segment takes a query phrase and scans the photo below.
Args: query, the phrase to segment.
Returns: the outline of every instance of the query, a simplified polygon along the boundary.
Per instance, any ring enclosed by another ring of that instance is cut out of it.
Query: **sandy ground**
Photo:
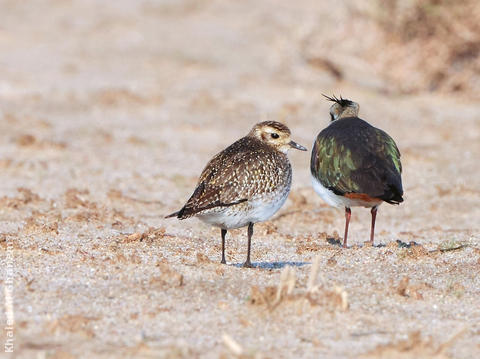
[[[13,256],[15,335],[14,358],[160,357],[245,358],[476,358],[480,352],[480,164],[480,105],[460,96],[454,97],[431,94],[400,96],[389,91],[389,85],[359,53],[356,37],[367,37],[368,24],[350,22],[349,2],[337,2],[334,8],[312,1],[159,1],[44,1],[22,2],[0,2],[0,242],[2,300],[7,277],[8,252]],[[310,148],[316,134],[328,123],[328,106],[320,94],[340,94],[360,102],[362,117],[393,135],[403,155],[405,202],[399,206],[383,205],[377,217],[376,247],[367,247],[370,219],[367,209],[353,208],[348,250],[334,244],[345,223],[342,211],[327,207],[309,186],[309,153],[290,152],[294,173],[293,189],[287,203],[271,221],[255,226],[252,257],[257,269],[239,268],[246,256],[246,229],[228,232],[226,265],[220,265],[220,232],[194,219],[180,222],[163,216],[181,207],[192,191],[204,164],[216,153],[248,132],[254,123],[267,119],[281,120],[292,129],[294,140]],[[305,60],[305,42],[316,44],[309,53],[321,54],[342,69],[340,77],[327,62]],[[404,249],[397,241],[419,245]],[[6,322],[6,312],[1,308],[1,324]],[[317,34],[314,40],[305,40],[313,30]],[[8,331],[2,329],[2,344]]]

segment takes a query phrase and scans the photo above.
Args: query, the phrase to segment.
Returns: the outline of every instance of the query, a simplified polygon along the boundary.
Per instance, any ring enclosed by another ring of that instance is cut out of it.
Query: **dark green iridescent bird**
[[[374,127],[358,117],[359,106],[356,102],[341,98],[323,96],[334,103],[330,109],[331,123],[317,135],[312,151],[311,164],[312,182],[314,189],[329,205],[345,209],[346,222],[343,246],[347,246],[348,227],[351,215],[351,207],[360,206],[371,208],[372,221],[371,225],[370,242],[373,246],[376,214],[379,205],[384,202],[397,205],[403,201],[403,192],[401,176],[402,168],[400,160],[400,153],[394,141],[386,132]]]

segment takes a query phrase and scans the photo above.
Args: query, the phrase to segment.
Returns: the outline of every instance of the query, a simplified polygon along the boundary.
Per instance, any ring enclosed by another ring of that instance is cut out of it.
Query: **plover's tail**
[[[172,213],[165,217],[166,218],[170,218],[175,217],[181,220],[184,219],[194,216],[197,212],[195,212],[185,206],[183,208],[176,212]]]
[[[177,212],[172,213],[164,217],[165,218],[169,218],[176,217],[178,218],[181,211],[177,211]]]
[[[166,216],[165,218],[177,217],[179,219],[184,219],[192,217],[201,212],[210,209],[218,207],[228,207],[232,206],[248,201],[248,199],[241,199],[230,203],[223,203],[219,201],[214,202],[202,207],[195,207],[189,206],[190,199],[183,208],[178,211]]]

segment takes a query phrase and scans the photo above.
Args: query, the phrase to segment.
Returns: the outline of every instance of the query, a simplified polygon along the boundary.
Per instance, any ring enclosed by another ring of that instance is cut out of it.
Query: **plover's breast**
[[[262,195],[263,196],[257,196],[246,202],[238,204],[234,206],[221,208],[217,208],[209,210],[197,215],[198,218],[207,223],[225,229],[231,229],[243,227],[247,225],[251,222],[254,223],[265,221],[274,215],[282,206],[285,202],[289,194],[290,186],[285,187],[277,191]]]
[[[233,206],[225,207],[219,207],[197,214],[198,218],[207,223],[221,228],[228,229],[239,228],[248,225],[249,222],[255,223],[265,221],[274,215],[282,206],[285,202],[290,191],[292,177],[291,168],[289,164],[284,169],[280,169],[272,174],[271,182],[266,182],[261,185],[254,187],[254,190],[249,197],[248,201]]]
[[[249,208],[247,216],[250,219],[249,222],[259,222],[264,221],[273,216],[282,206],[285,202],[287,198],[290,191],[291,181],[289,183],[284,185],[273,192],[260,195],[256,198],[253,198],[249,203]]]

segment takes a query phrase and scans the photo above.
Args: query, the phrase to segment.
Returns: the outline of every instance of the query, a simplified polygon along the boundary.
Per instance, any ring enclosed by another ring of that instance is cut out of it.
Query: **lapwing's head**
[[[341,118],[352,117],[357,117],[359,112],[359,104],[348,99],[344,99],[340,96],[339,100],[335,95],[331,97],[323,95],[329,101],[335,102],[330,108],[331,121],[337,120]]]
[[[274,148],[286,154],[290,148],[294,148],[299,150],[306,151],[306,148],[291,140],[291,132],[289,128],[283,124],[275,121],[267,121],[258,123],[253,127],[248,136],[256,138]]]

